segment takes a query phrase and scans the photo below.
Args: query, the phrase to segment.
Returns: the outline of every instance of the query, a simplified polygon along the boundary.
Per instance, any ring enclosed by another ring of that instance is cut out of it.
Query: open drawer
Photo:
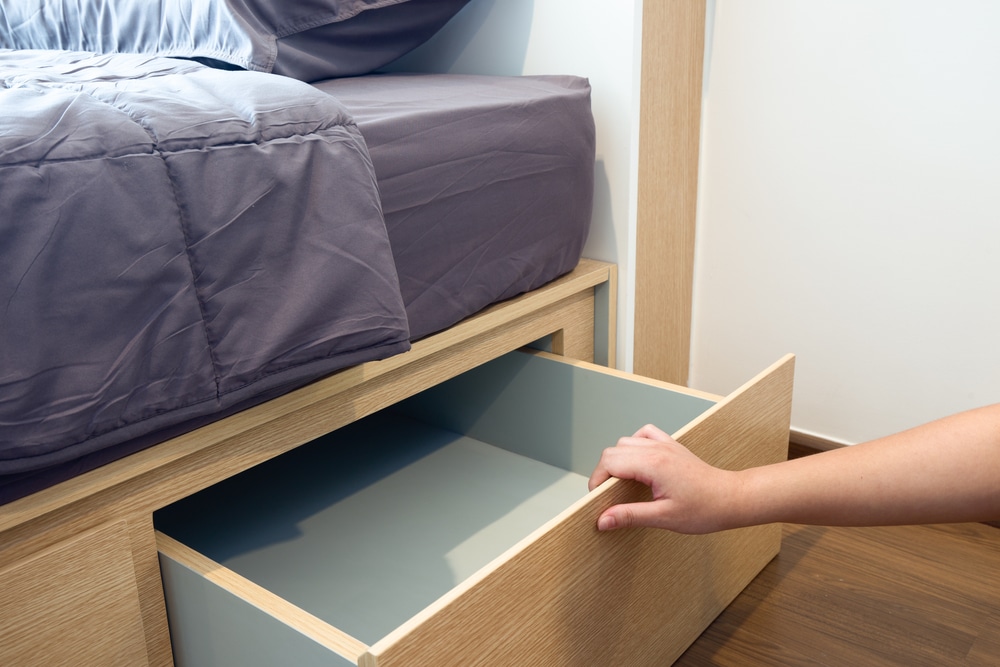
[[[599,534],[595,519],[606,506],[650,494],[642,485],[613,479],[588,494],[587,480],[603,449],[646,423],[656,423],[711,463],[732,469],[780,461],[787,451],[793,359],[789,356],[725,399],[542,353],[514,352],[161,510],[155,517],[174,656],[178,665],[520,665],[670,664],[767,563],[780,548],[780,526],[765,526],[694,537],[647,529]]]

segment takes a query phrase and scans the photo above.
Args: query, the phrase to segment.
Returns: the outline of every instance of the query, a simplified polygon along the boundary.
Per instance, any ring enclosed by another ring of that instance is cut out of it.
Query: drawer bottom
[[[251,471],[157,514],[157,529],[366,644],[376,642],[587,494],[587,477],[413,419],[389,413],[347,427],[289,454],[279,464]]]

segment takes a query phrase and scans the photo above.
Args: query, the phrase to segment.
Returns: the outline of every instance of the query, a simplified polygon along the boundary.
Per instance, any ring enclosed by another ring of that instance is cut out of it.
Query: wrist
[[[767,470],[763,468],[751,468],[732,472],[730,497],[728,501],[728,510],[725,514],[728,524],[727,528],[738,528],[769,523],[773,521],[768,512],[766,501],[768,497],[764,491],[764,477]]]

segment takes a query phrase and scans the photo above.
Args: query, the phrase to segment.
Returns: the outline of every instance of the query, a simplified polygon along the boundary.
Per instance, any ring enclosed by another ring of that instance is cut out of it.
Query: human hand
[[[605,450],[589,481],[589,489],[594,489],[611,477],[634,480],[651,487],[653,501],[617,505],[605,510],[598,519],[598,529],[603,530],[641,526],[663,528],[682,533],[707,533],[731,527],[731,510],[735,507],[734,498],[739,483],[736,474],[710,466],[657,427],[648,424],[630,437],[622,437],[615,446]]]

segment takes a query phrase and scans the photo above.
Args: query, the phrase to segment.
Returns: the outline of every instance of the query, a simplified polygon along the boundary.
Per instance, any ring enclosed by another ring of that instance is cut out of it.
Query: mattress
[[[375,169],[385,221],[413,340],[444,328],[490,304],[529,291],[572,269],[580,259],[591,221],[594,178],[595,136],[588,81],[574,76],[536,76],[514,77],[440,74],[387,74],[330,80],[313,85],[332,96],[350,112],[365,139]]]
[[[268,73],[214,70],[192,61],[136,55],[0,50],[0,372],[0,503],[10,501],[296,388],[347,366],[389,356],[491,304],[543,285],[577,265],[589,228],[593,193],[594,131],[587,80],[575,77],[496,77],[453,75],[371,75],[308,84]]]

